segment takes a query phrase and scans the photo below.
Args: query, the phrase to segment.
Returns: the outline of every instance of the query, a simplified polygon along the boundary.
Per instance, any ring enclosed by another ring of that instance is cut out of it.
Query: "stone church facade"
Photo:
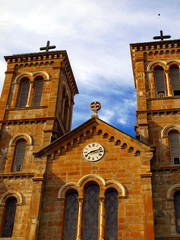
[[[0,232],[0,239],[32,240],[36,239],[83,240],[119,240],[131,239],[146,240],[161,239],[166,240],[171,239],[175,240],[180,238],[180,127],[179,123],[180,107],[180,79],[179,75],[180,57],[180,40],[155,41],[130,45],[134,77],[137,94],[137,122],[135,127],[136,139],[103,121],[95,113],[88,121],[71,131],[71,125],[74,96],[78,93],[78,89],[73,74],[66,51],[52,51],[6,56],[7,70],[1,97],[0,128]]]

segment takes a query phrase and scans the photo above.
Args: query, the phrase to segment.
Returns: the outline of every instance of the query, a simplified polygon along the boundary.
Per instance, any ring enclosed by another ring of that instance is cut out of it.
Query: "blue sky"
[[[79,93],[75,98],[72,129],[80,124],[89,119],[92,113],[89,108],[89,104],[93,101],[96,100],[101,102],[102,108],[99,113],[99,118],[127,133],[134,136],[134,126],[136,122],[136,95],[132,70],[129,45],[130,43],[152,41],[152,37],[158,34],[161,27],[165,34],[170,34],[173,39],[180,39],[180,19],[179,15],[180,9],[180,0],[82,0],[21,0],[1,0],[0,15],[0,91],[4,80],[4,73],[6,69],[6,64],[2,56],[16,54],[34,52],[38,52],[39,48],[46,45],[47,40],[50,40],[52,45],[56,45],[56,50],[67,50],[76,81],[78,86]],[[161,15],[160,20],[158,16],[159,12]]]

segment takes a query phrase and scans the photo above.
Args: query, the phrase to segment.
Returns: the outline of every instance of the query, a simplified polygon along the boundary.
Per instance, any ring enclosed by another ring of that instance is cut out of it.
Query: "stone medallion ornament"
[[[96,101],[94,101],[90,104],[90,109],[93,111],[93,115],[90,117],[94,118],[92,117],[98,117],[97,112],[101,109],[101,105],[100,102]]]
[[[91,143],[90,143],[84,147],[83,152],[83,157],[87,160],[93,162],[98,161],[103,157],[105,153],[105,149],[104,148],[101,144],[97,143],[93,143],[95,142]]]

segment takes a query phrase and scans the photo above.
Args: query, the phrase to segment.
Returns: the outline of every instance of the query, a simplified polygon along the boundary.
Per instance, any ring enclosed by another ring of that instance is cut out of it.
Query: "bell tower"
[[[180,40],[163,40],[166,38],[161,30],[161,36],[155,37],[158,41],[130,44],[131,54],[135,85],[137,93],[137,110],[136,114],[137,118],[137,122],[135,128],[137,138],[146,143],[155,147],[154,159],[151,164],[153,192],[154,218],[155,224],[155,233],[157,239],[179,239],[180,235],[180,214],[179,210],[180,202],[180,125],[180,75],[179,71],[180,63]]]
[[[7,69],[0,102],[1,106],[0,119],[0,126],[1,130],[0,135],[0,146],[1,150],[0,155],[3,160],[7,158],[7,160],[0,164],[1,171],[23,171],[23,168],[31,169],[32,158],[27,161],[27,164],[22,167],[22,164],[13,165],[14,158],[13,154],[18,142],[24,139],[26,143],[26,148],[32,148],[28,150],[32,153],[39,150],[49,144],[69,131],[71,128],[72,113],[74,101],[74,97],[78,92],[76,84],[66,51],[48,51],[56,46],[49,46],[49,40],[45,48],[41,48],[40,50],[46,50],[43,52],[21,54],[9,56],[4,56],[7,63]]]

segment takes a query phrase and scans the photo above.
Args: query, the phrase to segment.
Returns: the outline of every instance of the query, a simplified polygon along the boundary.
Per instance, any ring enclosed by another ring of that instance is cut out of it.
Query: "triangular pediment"
[[[97,118],[92,118],[90,119],[68,133],[64,135],[38,152],[33,154],[38,157],[50,155],[58,152],[59,155],[64,154],[67,152],[73,151],[73,148],[76,148],[81,145],[87,144],[93,142],[97,142],[102,141],[106,146],[106,144],[116,147],[121,148],[123,152],[125,152],[135,156],[139,156],[143,152],[149,152],[152,150],[150,146],[125,133],[103,121]]]

